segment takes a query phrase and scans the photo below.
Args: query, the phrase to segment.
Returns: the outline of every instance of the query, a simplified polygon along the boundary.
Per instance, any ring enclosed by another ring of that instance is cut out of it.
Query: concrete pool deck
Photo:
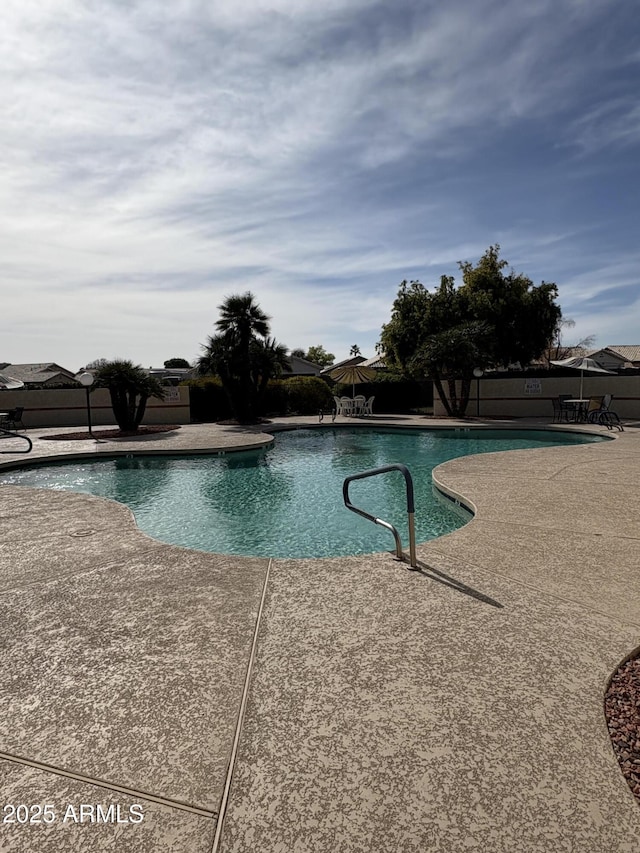
[[[474,521],[448,536],[418,546],[420,572],[410,572],[388,554],[304,561],[221,556],[167,546],[140,533],[127,507],[88,496],[0,485],[2,651],[0,758],[3,804],[50,805],[49,822],[1,824],[0,851],[61,851],[291,853],[338,851],[426,851],[631,853],[640,849],[640,810],[620,772],[609,741],[603,710],[604,690],[615,667],[640,644],[640,430],[631,424],[611,442],[489,454],[449,461],[434,472],[440,486],[476,506]],[[231,427],[195,424],[173,433],[127,442],[46,442],[40,436],[61,430],[29,430],[35,449],[21,464],[56,454],[216,451],[270,440],[262,434]],[[453,425],[419,417],[372,421],[377,425]],[[544,426],[517,420],[502,426]],[[300,419],[285,425],[317,423],[317,419]]]

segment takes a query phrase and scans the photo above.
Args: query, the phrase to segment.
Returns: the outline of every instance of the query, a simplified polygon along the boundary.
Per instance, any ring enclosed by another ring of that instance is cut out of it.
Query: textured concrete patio
[[[0,485],[0,604],[2,615],[0,766],[4,804],[51,804],[55,818],[51,823],[4,823],[0,829],[0,851],[156,851],[160,853],[351,851],[498,851],[603,853],[640,850],[640,811],[623,778],[611,748],[603,714],[603,693],[612,670],[640,644],[639,430],[632,426],[612,442],[490,454],[450,461],[434,472],[440,488],[476,506],[476,518],[452,535],[418,546],[420,572],[410,572],[388,554],[307,561],[219,556],[164,545],[139,532],[127,507],[88,496]],[[246,430],[204,424],[154,438],[120,442],[47,442],[34,430],[34,450],[22,463],[59,454],[215,451],[268,442],[271,437]],[[78,820],[80,803],[100,808],[109,821]],[[437,421],[399,417],[391,424],[433,426]],[[142,804],[144,820],[131,822],[131,804]]]

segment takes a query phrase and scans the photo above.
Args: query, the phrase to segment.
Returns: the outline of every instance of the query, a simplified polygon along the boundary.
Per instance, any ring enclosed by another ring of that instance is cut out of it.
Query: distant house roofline
[[[68,370],[55,362],[50,362],[46,363],[41,363],[5,364],[2,368],[3,373],[12,378],[17,379],[28,385],[33,385],[49,383],[53,381],[65,382],[76,381],[74,372]]]
[[[321,366],[316,363],[309,360],[303,357],[291,355],[287,356],[288,360],[294,359],[305,364],[311,365],[311,366],[320,368]]]
[[[640,345],[608,345],[606,348],[609,352],[613,353],[623,359],[625,362],[640,363]]]
[[[298,356],[290,355],[287,358],[291,370],[284,373],[285,376],[316,376],[320,375],[322,370],[321,366],[304,358]]]
[[[362,362],[362,366],[370,367],[376,369],[383,369],[387,368],[387,363],[386,363],[384,354],[379,354]]]
[[[340,367],[352,365],[359,364],[363,363],[366,359],[362,356],[354,356],[328,366],[321,371],[321,375],[328,375],[332,371]]]

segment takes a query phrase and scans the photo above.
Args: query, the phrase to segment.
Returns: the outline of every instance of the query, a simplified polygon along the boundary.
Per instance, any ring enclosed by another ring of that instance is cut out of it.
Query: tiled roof
[[[8,364],[3,370],[3,374],[19,380],[27,384],[32,383],[43,383],[54,378],[59,377],[60,381],[67,381],[74,378],[74,374],[59,365],[55,363],[30,363],[26,364]]]
[[[300,375],[304,374],[307,375],[317,375],[321,372],[321,367],[315,363],[301,357],[292,355],[287,356],[291,369],[292,373]]]
[[[610,358],[617,356],[624,362],[630,363],[640,361],[640,345],[611,345],[607,346],[595,347],[587,349],[580,347],[560,347],[560,358],[567,358],[584,356],[592,358],[596,357],[600,354],[609,355]],[[532,365],[544,364],[548,363],[546,358],[542,357],[531,362]]]
[[[362,362],[362,366],[366,366],[375,369],[383,369],[387,367],[384,356],[380,355],[377,355],[373,357]]]
[[[623,357],[626,361],[633,362],[640,361],[640,345],[610,345],[606,348]]]

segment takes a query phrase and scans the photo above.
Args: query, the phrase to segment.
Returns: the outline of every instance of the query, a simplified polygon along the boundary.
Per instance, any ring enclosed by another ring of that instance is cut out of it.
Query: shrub
[[[272,379],[268,383],[261,404],[260,414],[268,416],[283,416],[287,414],[289,406],[289,402],[286,384],[282,380]]]
[[[199,422],[211,422],[229,419],[232,415],[230,404],[219,377],[206,376],[201,378],[189,380],[181,384],[187,385],[190,389],[190,416],[192,421]]]
[[[309,377],[293,377],[283,380],[288,396],[288,411],[303,415],[316,414],[321,409],[329,409],[333,406],[332,394],[327,384],[320,378],[313,376]]]

